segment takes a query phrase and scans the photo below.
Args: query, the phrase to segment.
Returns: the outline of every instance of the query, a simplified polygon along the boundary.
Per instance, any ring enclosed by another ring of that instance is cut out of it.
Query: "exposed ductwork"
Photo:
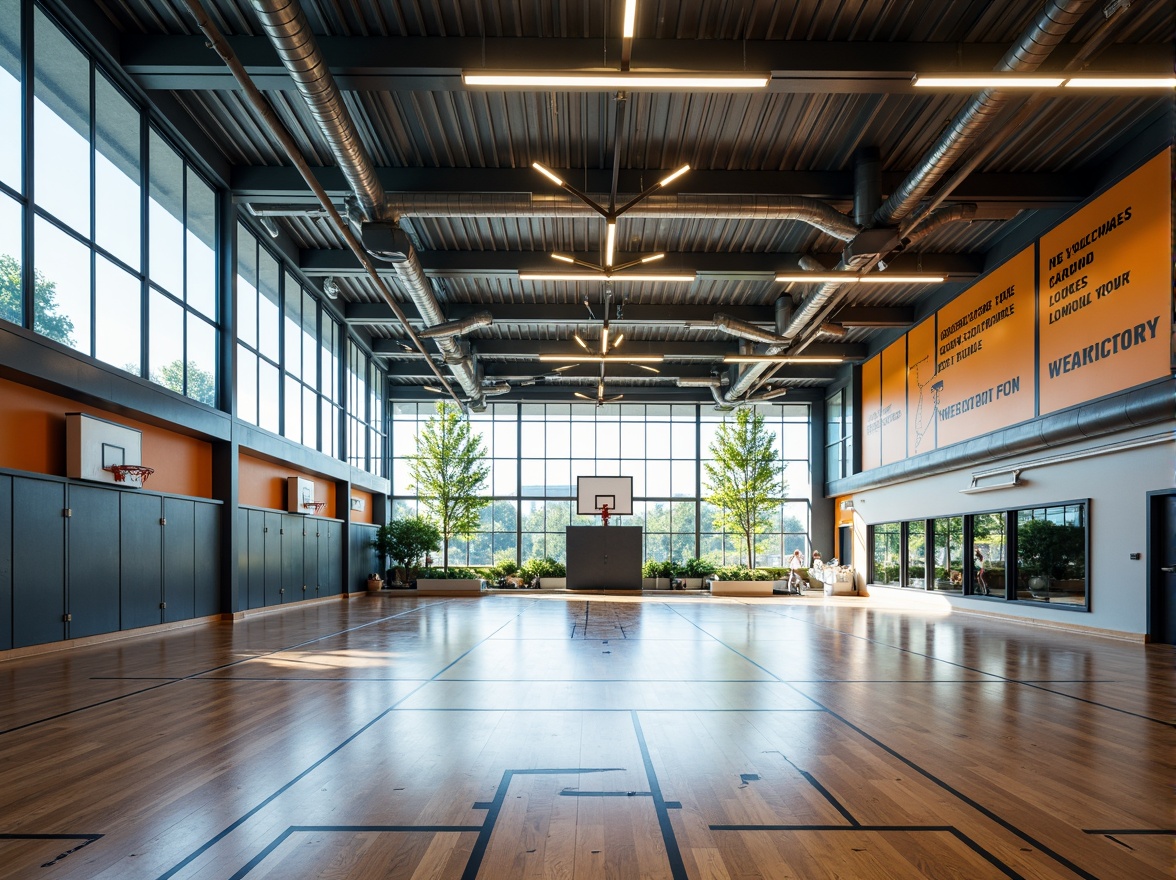
[[[493,315],[488,311],[482,311],[461,319],[451,321],[417,332],[421,339],[439,339],[462,335],[474,329],[491,325],[493,321]]]
[[[721,331],[740,338],[770,345],[785,345],[788,340],[755,324],[735,318],[726,314],[718,313],[712,319],[714,326]]]
[[[948,223],[971,220],[977,214],[977,204],[958,204],[935,211],[917,222],[902,235],[904,246],[915,242]]]
[[[482,393],[487,396],[499,396],[507,394],[512,390],[512,386],[508,383],[499,383],[493,385],[483,386]]]
[[[969,148],[975,139],[1000,111],[1008,99],[1008,93],[987,88],[974,97],[957,115],[937,142],[924,156],[916,168],[875,213],[876,224],[885,226],[897,223],[913,210],[928,191],[950,168],[956,159]],[[1094,0],[1051,0],[1014,46],[1007,51],[994,70],[1000,72],[1031,72],[1037,70],[1053,50],[1081,19]]]
[[[385,218],[385,192],[346,105],[304,13],[296,0],[253,0],[253,5],[272,44],[310,109],[366,218],[378,220]],[[405,253],[397,253],[393,264],[399,282],[411,298],[428,328],[445,324],[446,319],[414,250],[410,246]],[[481,411],[486,403],[473,361],[452,338],[438,338],[437,345],[469,400],[471,408]]]

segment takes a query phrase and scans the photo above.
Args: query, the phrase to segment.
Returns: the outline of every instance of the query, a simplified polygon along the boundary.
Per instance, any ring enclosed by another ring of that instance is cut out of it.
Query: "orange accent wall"
[[[0,379],[0,467],[64,477],[66,473],[65,413],[82,412],[142,431],[142,462],[156,470],[149,480],[150,490],[207,498],[212,498],[212,452],[210,443],[176,433],[4,379]]]
[[[373,512],[374,496],[370,493],[356,489],[352,489],[350,494],[352,499],[361,499],[364,503],[364,509],[361,511],[351,510],[351,522],[373,524]]]
[[[238,492],[239,504],[283,511],[287,509],[286,494],[288,477],[295,476],[310,480],[315,484],[315,501],[326,502],[320,516],[336,517],[336,494],[334,481],[296,470],[288,466],[279,465],[242,453],[239,457]]]

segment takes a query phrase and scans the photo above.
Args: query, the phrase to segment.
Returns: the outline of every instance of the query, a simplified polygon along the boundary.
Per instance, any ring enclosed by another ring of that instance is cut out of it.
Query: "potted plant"
[[[566,568],[563,564],[549,557],[528,559],[521,567],[518,572],[524,583],[529,586],[551,589],[561,589],[566,588]]]
[[[479,573],[471,569],[455,566],[445,569],[428,568],[421,572],[417,579],[417,592],[422,595],[461,595],[480,594],[485,588],[485,582]]]
[[[672,589],[673,581],[678,571],[677,565],[671,560],[661,561],[649,560],[642,566],[643,588],[650,589]],[[666,582],[663,588],[662,581]]]
[[[697,558],[689,558],[681,565],[679,576],[684,582],[684,589],[702,589],[706,579],[715,573],[717,567],[708,560]]]
[[[416,564],[423,556],[440,549],[441,537],[438,528],[427,518],[420,516],[412,516],[393,521],[380,527],[371,542],[385,566],[390,558],[398,564],[398,568],[388,570],[388,580],[398,586],[411,583],[414,577]],[[404,582],[400,580],[401,570],[404,574]]]
[[[368,592],[378,592],[383,589],[384,581],[380,576],[379,572],[373,572],[368,575],[366,582],[366,588]]]
[[[711,595],[752,596],[771,596],[774,590],[786,588],[786,580],[773,578],[773,572],[761,569],[754,569],[739,565],[718,568],[716,572],[718,579],[711,582]]]

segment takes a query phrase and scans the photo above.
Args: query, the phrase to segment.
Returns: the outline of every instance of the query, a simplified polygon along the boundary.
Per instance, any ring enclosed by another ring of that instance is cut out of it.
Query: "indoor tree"
[[[478,528],[481,512],[492,500],[477,493],[485,487],[490,472],[479,435],[474,434],[468,421],[462,418],[461,410],[451,402],[438,403],[436,413],[423,424],[418,435],[415,455],[410,458],[410,471],[414,489],[422,505],[431,512],[440,530],[443,550],[443,566],[447,571],[449,542],[455,536],[469,538]]]
[[[426,518],[418,515],[395,520],[380,527],[372,540],[372,544],[384,564],[389,558],[397,563],[404,571],[406,583],[412,581],[414,564],[430,553],[440,549],[441,539],[440,532],[436,525]]]
[[[775,448],[775,435],[766,429],[763,416],[752,408],[742,408],[736,412],[734,421],[726,421],[719,426],[710,448],[710,455],[714,460],[705,464],[708,495],[706,500],[720,510],[715,519],[716,526],[742,536],[745,542],[749,567],[754,567],[755,535],[767,530],[771,523],[769,516],[778,508],[785,491],[785,484],[780,478],[783,469]]]

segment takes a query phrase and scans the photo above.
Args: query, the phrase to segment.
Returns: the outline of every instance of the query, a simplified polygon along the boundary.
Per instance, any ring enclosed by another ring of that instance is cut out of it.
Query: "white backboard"
[[[67,477],[113,484],[117,482],[113,473],[105,468],[114,465],[136,465],[143,464],[141,457],[142,433],[136,429],[81,413],[66,413],[66,429]],[[120,485],[126,487],[141,487],[137,478],[128,476]]]
[[[287,478],[287,512],[292,513],[310,514],[314,512],[315,492],[315,485],[313,481],[300,477],[292,476]]]
[[[608,503],[610,515],[633,515],[632,476],[579,476],[577,484],[577,514],[588,515],[600,515],[603,504]]]

